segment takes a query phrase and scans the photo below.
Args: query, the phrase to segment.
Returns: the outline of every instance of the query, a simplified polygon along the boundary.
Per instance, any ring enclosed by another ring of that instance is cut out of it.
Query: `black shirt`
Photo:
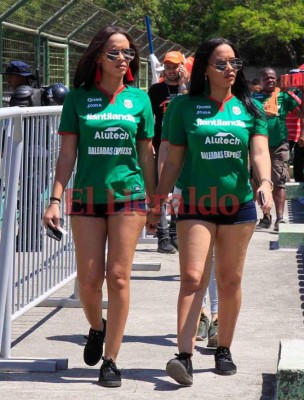
[[[172,98],[176,97],[179,93],[178,94],[179,85],[167,85],[164,81],[159,83],[153,84],[150,88],[148,92],[152,106],[153,113],[155,117],[153,144],[156,153],[158,154],[159,148],[161,142],[162,124],[163,117],[169,102]]]

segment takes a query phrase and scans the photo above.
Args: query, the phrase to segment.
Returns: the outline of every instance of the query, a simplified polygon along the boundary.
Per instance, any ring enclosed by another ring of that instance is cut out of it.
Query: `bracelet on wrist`
[[[60,208],[60,202],[56,201],[51,201],[49,204],[49,206],[55,204],[59,206]]]
[[[50,199],[50,201],[59,201],[57,202],[61,203],[61,199],[57,197],[51,196]]]
[[[273,191],[273,186],[274,186],[272,181],[270,179],[266,178],[262,178],[260,182],[261,182],[261,184],[264,182],[268,182],[269,183],[271,187],[271,191]]]

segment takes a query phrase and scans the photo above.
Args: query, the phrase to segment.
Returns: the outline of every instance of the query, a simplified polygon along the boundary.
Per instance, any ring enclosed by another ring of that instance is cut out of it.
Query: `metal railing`
[[[10,361],[11,322],[33,307],[40,303],[76,276],[76,263],[69,221],[65,220],[65,229],[69,232],[59,243],[47,237],[41,222],[43,213],[49,198],[53,183],[56,163],[60,146],[60,138],[57,133],[62,106],[51,107],[11,108],[0,109],[0,226],[0,365],[3,360]],[[51,369],[61,369],[67,364],[55,360],[51,361],[57,365],[51,365]],[[62,218],[65,208],[65,196],[63,196],[62,205]],[[67,187],[71,188],[73,175]],[[39,368],[44,369],[39,360]],[[49,368],[50,360],[46,360]],[[12,363],[17,364],[15,358]]]

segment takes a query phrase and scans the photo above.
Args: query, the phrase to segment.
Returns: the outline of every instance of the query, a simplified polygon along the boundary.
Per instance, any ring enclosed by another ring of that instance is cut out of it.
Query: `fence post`
[[[6,182],[6,194],[3,217],[2,231],[0,245],[0,332],[0,336],[1,342],[0,355],[5,348],[7,353],[8,344],[3,342],[3,332],[4,328],[11,319],[11,310],[8,312],[7,302],[8,296],[11,292],[8,287],[10,282],[10,276],[13,270],[12,265],[14,246],[15,233],[14,231],[17,200],[18,182],[21,160],[23,144],[22,139],[22,119],[21,114],[11,119],[7,129],[6,140],[12,140],[10,159],[7,163],[5,172]],[[10,339],[5,334],[6,341]]]

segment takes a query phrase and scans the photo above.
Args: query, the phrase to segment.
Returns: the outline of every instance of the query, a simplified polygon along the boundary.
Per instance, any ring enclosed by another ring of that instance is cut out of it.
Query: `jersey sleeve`
[[[58,132],[61,135],[71,134],[75,134],[79,135],[79,120],[76,107],[75,95],[75,91],[72,90],[66,94],[61,116]]]
[[[188,95],[182,95],[183,99],[179,100],[177,96],[176,101],[174,98],[169,105],[173,108],[168,116],[169,119],[168,124],[168,138],[169,142],[175,145],[187,145],[187,136],[184,121],[184,117],[185,113],[183,109],[183,105],[185,101],[188,97]],[[167,117],[168,112],[169,106],[168,108],[164,117]]]
[[[142,90],[142,98],[141,96],[140,100],[142,103],[142,110],[140,120],[136,137],[137,140],[147,139],[148,138],[152,138],[154,135],[154,121],[151,104],[149,96],[144,92]]]
[[[261,135],[269,137],[268,136],[268,128],[267,119],[262,103],[256,100],[253,100],[254,104],[259,111],[261,116],[259,117],[255,117],[254,127],[253,128],[252,135]]]

